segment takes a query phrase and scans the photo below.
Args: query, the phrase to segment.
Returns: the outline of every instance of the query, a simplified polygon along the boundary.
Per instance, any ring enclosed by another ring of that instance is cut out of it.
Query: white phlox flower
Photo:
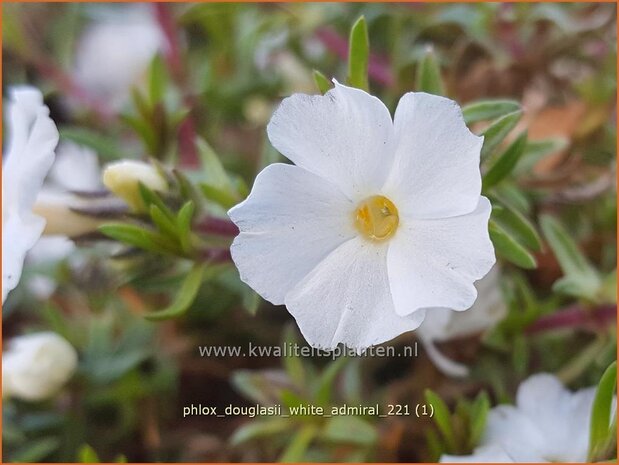
[[[492,327],[506,315],[507,309],[500,288],[500,271],[496,264],[487,275],[475,283],[478,293],[477,299],[471,308],[465,312],[458,312],[445,308],[439,308],[428,310],[425,319],[416,332],[428,355],[438,369],[446,375],[456,377],[463,377],[469,375],[469,369],[464,365],[453,361],[442,354],[436,346],[435,342],[442,342],[474,335]]]
[[[49,116],[49,110],[43,103],[42,94],[36,89],[24,87],[11,89],[8,100],[7,125],[10,139],[3,160],[2,185],[2,302],[4,302],[8,294],[19,282],[26,253],[34,246],[44,230],[45,220],[31,211],[44,180],[54,161],[54,150],[58,142],[59,135],[55,125]]]
[[[471,456],[441,456],[441,462],[471,462],[517,463],[528,462],[586,462],[589,443],[589,427],[596,388],[592,387],[572,392],[565,388],[559,379],[549,374],[536,374],[524,381],[518,389],[515,406],[501,405],[491,409],[480,445]],[[616,409],[616,399],[612,410]]]
[[[104,101],[113,109],[120,109],[128,99],[131,87],[143,76],[153,56],[165,47],[165,40],[151,10],[148,5],[122,5],[122,7],[111,9],[107,16],[92,23],[80,38],[76,55],[73,74],[75,79],[86,91]]]
[[[27,401],[40,401],[52,397],[72,376],[77,366],[78,357],[76,351],[67,341],[57,334],[52,332],[40,332],[17,337],[9,341],[8,349],[2,355],[2,394],[4,399],[11,397]]]
[[[228,212],[230,217],[240,230],[230,249],[242,280],[272,304],[285,304],[308,342],[315,347],[334,348],[339,342],[360,351],[420,326],[427,308],[444,307],[460,311],[470,308],[478,294],[473,283],[488,272],[496,260],[487,225],[491,209],[489,201],[481,195],[480,154],[483,138],[473,135],[465,125],[458,105],[449,99],[424,93],[407,93],[400,100],[393,120],[383,102],[363,91],[335,83],[335,88],[321,96],[297,94],[283,100],[266,129],[272,145],[296,165],[271,164],[258,175],[248,198]]]

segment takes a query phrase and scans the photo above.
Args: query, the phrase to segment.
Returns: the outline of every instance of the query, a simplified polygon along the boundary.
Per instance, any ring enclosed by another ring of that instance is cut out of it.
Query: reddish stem
[[[168,4],[164,3],[153,3],[156,18],[166,40],[165,58],[173,78],[183,93],[183,100],[190,110],[184,121],[180,124],[179,131],[179,141],[180,163],[183,167],[191,168],[195,168],[200,165],[199,158],[195,142],[197,135],[194,122],[191,113],[193,110],[194,103],[187,89],[187,82],[185,70],[183,66],[182,50],[178,34],[176,34],[176,23],[172,12]]]
[[[315,31],[316,37],[330,50],[342,59],[348,59],[348,41],[337,33],[334,29],[327,27],[321,27]],[[390,86],[394,84],[394,77],[392,73],[388,62],[386,58],[375,54],[370,54],[368,68],[368,74],[370,79],[384,86]]]
[[[196,225],[196,230],[203,233],[208,234],[213,234],[223,236],[235,236],[239,234],[239,229],[235,224],[228,220],[217,218],[212,217],[208,217],[201,221]]]
[[[105,123],[109,121],[113,118],[114,112],[108,107],[104,101],[97,99],[92,96],[75,81],[72,77],[50,60],[43,56],[36,55],[32,59],[28,60],[39,72],[42,76],[56,83],[58,89],[91,111]]]
[[[202,252],[201,257],[204,261],[208,261],[212,263],[222,263],[226,262],[231,261],[231,254],[229,249],[209,249],[211,250],[206,250]]]
[[[604,328],[606,325],[617,318],[617,306],[608,304],[599,306],[593,309],[588,309],[578,305],[573,305],[550,315],[543,316],[527,327],[525,331],[530,334],[539,333],[559,329],[590,327],[594,329]]]

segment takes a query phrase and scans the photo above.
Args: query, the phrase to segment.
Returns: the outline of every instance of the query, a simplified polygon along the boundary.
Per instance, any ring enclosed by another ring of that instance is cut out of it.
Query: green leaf
[[[515,167],[523,153],[527,140],[527,134],[524,132],[518,136],[496,160],[484,175],[483,178],[483,189],[485,190],[497,184],[503,179],[510,174]]]
[[[153,222],[161,232],[171,239],[176,241],[179,233],[176,226],[175,222],[171,221],[167,215],[155,204],[151,204],[149,210],[150,216]]]
[[[210,200],[216,203],[225,209],[229,209],[238,203],[238,199],[237,196],[231,194],[227,191],[207,184],[201,184],[200,187],[205,197]]]
[[[283,366],[286,372],[291,381],[298,387],[305,387],[305,372],[303,364],[300,357],[292,356],[287,356],[282,359]],[[283,344],[294,344],[298,342],[294,332],[294,328],[292,325],[288,325],[284,331],[283,340]]]
[[[148,88],[151,105],[154,105],[163,100],[168,82],[168,77],[165,63],[161,54],[156,54],[151,62],[148,74],[149,79]]]
[[[542,245],[541,239],[534,225],[521,213],[507,204],[501,204],[501,208],[495,208],[499,205],[495,204],[492,213],[493,220],[509,233],[515,236],[517,240],[527,247],[533,250],[540,250]]]
[[[470,422],[469,427],[470,431],[469,442],[469,448],[474,449],[479,443],[485,429],[488,413],[490,409],[490,401],[486,392],[482,391],[477,396],[471,407],[470,416]]]
[[[176,222],[178,229],[178,236],[181,248],[185,254],[189,254],[192,248],[191,243],[191,226],[193,217],[195,210],[195,204],[191,201],[187,201],[181,208],[178,214]]]
[[[266,420],[248,423],[242,426],[235,431],[230,439],[230,443],[235,446],[245,443],[252,440],[277,435],[286,434],[290,429],[290,423],[289,419],[283,418],[274,418]]]
[[[349,45],[348,74],[347,81],[350,86],[365,90],[367,91],[369,87],[368,80],[369,48],[369,39],[366,20],[362,15],[352,27],[350,32]]]
[[[549,215],[542,215],[540,218],[540,225],[549,245],[558,261],[565,275],[562,282],[555,283],[561,291],[567,291],[571,285],[578,284],[578,289],[583,295],[583,297],[591,298],[595,296],[601,285],[601,281],[599,275],[596,270],[585,256],[581,253],[576,244],[565,229],[557,219]]]
[[[324,95],[327,91],[331,89],[332,84],[324,74],[317,70],[313,70],[312,75],[315,83],[319,91]]]
[[[314,438],[316,437],[318,430],[316,426],[311,424],[303,427],[295,434],[285,451],[280,457],[278,461],[282,463],[290,463],[301,462],[307,449]]]
[[[108,160],[115,160],[123,158],[132,158],[128,154],[123,151],[115,139],[101,135],[100,133],[96,133],[88,129],[80,127],[63,127],[59,130],[61,138],[69,140],[79,145],[93,149],[101,158]]]
[[[203,264],[195,264],[186,276],[176,297],[172,304],[165,309],[146,315],[145,318],[150,321],[159,321],[178,317],[184,314],[189,308],[196,298],[201,285],[204,273],[207,265]]]
[[[110,223],[102,225],[98,228],[101,233],[116,240],[154,253],[161,254],[182,255],[182,251],[180,250],[175,242],[166,237],[154,232],[135,225],[124,223]]]
[[[520,162],[515,170],[515,173],[523,173],[530,172],[539,160],[546,156],[560,151],[566,148],[569,142],[566,138],[557,137],[542,140],[528,141]]]
[[[486,158],[505,138],[516,125],[522,116],[522,111],[518,110],[503,116],[493,122],[480,134],[484,136],[484,141],[481,153],[482,160]]]
[[[494,220],[489,220],[489,233],[497,254],[507,260],[523,268],[528,269],[536,268],[537,264],[534,256],[523,247],[517,240],[498,224]]]
[[[611,431],[610,424],[612,404],[617,381],[617,364],[615,360],[605,371],[597,387],[592,409],[590,428],[589,453],[589,457],[591,461],[595,460],[599,449],[604,447],[609,438],[609,434]]]
[[[317,386],[315,392],[315,398],[316,404],[324,406],[329,405],[332,395],[332,391],[335,379],[338,374],[348,361],[348,357],[340,357],[329,364],[322,373],[317,382]]]
[[[344,443],[353,444],[366,447],[370,446],[376,443],[378,439],[378,435],[374,427],[365,420],[359,417],[351,416],[334,416],[327,421],[321,436],[326,440],[337,443]]]
[[[457,444],[455,436],[451,423],[451,416],[449,410],[443,400],[439,396],[429,389],[424,391],[426,402],[431,405],[434,412],[433,418],[444,439],[449,452],[454,453],[457,447]]]
[[[100,461],[99,457],[95,450],[88,444],[84,444],[77,452],[78,462],[81,463],[99,463]]]
[[[440,72],[440,68],[435,54],[432,48],[429,48],[425,53],[418,64],[416,78],[416,91],[425,92],[437,95],[445,95],[445,91],[444,86]]]
[[[466,123],[467,124],[498,118],[510,113],[520,110],[520,105],[517,101],[509,100],[483,100],[481,101],[477,101],[464,106],[462,109],[463,116]]]

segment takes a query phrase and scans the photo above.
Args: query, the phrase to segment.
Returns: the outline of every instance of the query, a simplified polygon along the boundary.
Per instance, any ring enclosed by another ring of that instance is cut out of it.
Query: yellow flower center
[[[398,211],[393,202],[384,196],[380,195],[376,195],[367,198],[360,203],[354,213],[355,225],[361,234],[367,238],[372,240],[381,241],[390,238],[395,232],[399,223],[399,218]]]

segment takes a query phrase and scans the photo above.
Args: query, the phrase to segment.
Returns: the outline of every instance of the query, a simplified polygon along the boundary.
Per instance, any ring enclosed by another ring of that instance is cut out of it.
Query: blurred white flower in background
[[[11,397],[27,401],[40,401],[52,397],[72,376],[77,366],[78,357],[76,351],[67,341],[57,334],[52,332],[40,332],[17,337],[9,341],[8,350],[4,351],[2,358],[2,394],[4,399]]]
[[[573,392],[566,389],[558,378],[549,374],[537,374],[530,377],[521,384],[517,393],[516,406],[501,405],[491,409],[480,445],[471,456],[442,456],[440,461],[445,463],[456,462],[479,463],[484,462],[505,463],[510,462],[520,463],[525,462],[586,462],[589,443],[589,427],[596,388],[592,387]]]
[[[297,165],[272,164],[258,174],[251,193],[245,201],[230,210],[229,215],[241,232],[230,249],[242,280],[272,304],[286,304],[307,341],[315,347],[334,348],[340,342],[359,351],[419,327],[426,311],[439,306],[461,311],[470,308],[478,294],[473,283],[484,276],[496,261],[487,226],[491,205],[481,194],[480,153],[483,139],[472,134],[465,125],[458,104],[448,99],[424,93],[407,93],[401,98],[393,121],[385,104],[363,91],[335,83],[335,88],[323,96],[297,94],[285,99],[268,124],[268,135],[274,147]]]
[[[467,367],[451,360],[441,353],[435,345],[436,342],[442,342],[474,335],[492,327],[506,315],[507,309],[500,288],[500,273],[498,265],[495,265],[487,275],[475,284],[479,295],[473,306],[465,312],[458,312],[444,308],[432,309],[426,312],[426,316],[422,324],[416,331],[429,357],[440,371],[449,376],[460,377],[466,376],[470,373]]]
[[[154,55],[164,47],[165,40],[149,5],[123,5],[107,9],[107,14],[96,19],[85,31],[79,41],[75,59],[73,75],[76,81],[91,95],[103,100],[114,110],[118,110],[127,102],[131,88],[144,74]]]
[[[59,135],[55,125],[49,116],[49,109],[43,103],[43,95],[36,89],[27,87],[11,88],[7,105],[7,124],[9,135],[8,149],[3,157],[2,188],[2,212],[3,216],[2,245],[2,303],[19,282],[26,253],[34,246],[45,228],[45,219],[32,212],[35,200],[44,180],[54,161],[54,150],[58,142]]]

